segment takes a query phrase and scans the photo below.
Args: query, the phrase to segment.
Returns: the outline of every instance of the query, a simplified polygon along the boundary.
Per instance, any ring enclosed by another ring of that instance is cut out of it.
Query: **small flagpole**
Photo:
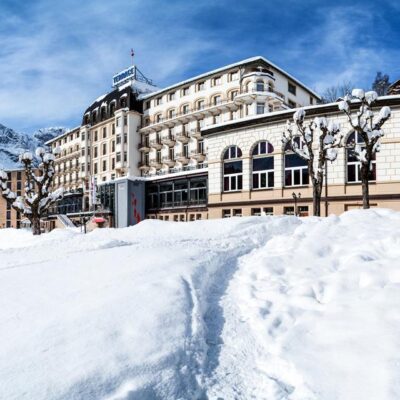
[[[134,54],[134,50],[131,48],[131,52],[132,66],[133,64]]]

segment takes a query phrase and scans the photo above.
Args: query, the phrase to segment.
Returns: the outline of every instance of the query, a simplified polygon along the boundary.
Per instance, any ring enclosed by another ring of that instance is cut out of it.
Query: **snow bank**
[[[40,237],[32,237],[27,231],[0,230],[0,385],[3,398],[12,399],[209,399],[397,399],[400,394],[400,386],[398,382],[400,330],[400,238],[400,213],[384,210],[351,211],[339,217],[298,219],[294,217],[257,217],[184,223],[145,221],[135,227],[117,230],[97,230],[85,236],[76,231],[58,230]]]

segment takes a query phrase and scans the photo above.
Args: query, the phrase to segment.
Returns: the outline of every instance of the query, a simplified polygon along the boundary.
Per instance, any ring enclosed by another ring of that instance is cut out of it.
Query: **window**
[[[199,82],[197,85],[197,91],[200,91],[205,89],[205,81],[201,81],[203,82]]]
[[[185,114],[189,113],[189,106],[190,105],[186,104],[182,106],[182,113]]]
[[[94,153],[93,157],[96,158],[98,157],[98,147],[94,147]]]
[[[289,99],[288,100],[288,106],[291,108],[296,108],[296,103]]]
[[[98,165],[99,164],[95,163],[93,165],[94,170],[94,174],[97,174],[98,172]]]
[[[238,71],[233,71],[235,72],[231,72],[229,75],[229,80],[232,81],[237,80],[239,76]]]
[[[242,153],[239,147],[235,146],[230,146],[225,152],[223,157],[224,161],[223,164],[223,189],[225,192],[242,190],[243,170],[241,156],[242,158]]]
[[[292,95],[296,95],[296,86],[293,84],[289,82],[288,83],[288,89],[289,93],[294,94]]]
[[[105,160],[103,160],[102,165],[102,170],[103,172],[106,171],[107,167],[107,161]]]
[[[116,144],[121,144],[121,135],[117,135],[116,138]]]
[[[107,153],[107,143],[103,143],[102,146],[102,155],[106,155]]]
[[[234,90],[230,92],[229,97],[232,101],[238,94],[238,90]]]
[[[222,211],[222,218],[230,218],[231,216],[231,210],[229,209],[225,209],[223,210]]]
[[[125,132],[123,137],[124,139],[124,143],[127,143],[127,132]]]
[[[111,143],[111,152],[115,152],[115,142],[114,139]]]
[[[98,133],[96,130],[94,133],[94,141],[97,141],[98,139]]]
[[[112,158],[111,163],[112,167],[111,165],[111,168],[113,171],[115,168],[115,158]]]
[[[364,141],[360,135],[356,132],[352,132],[349,136],[346,143],[347,145],[346,153],[347,165],[347,182],[352,183],[361,183],[361,163],[358,159],[354,153],[354,151],[351,147],[354,145],[358,144],[361,148],[365,147]],[[374,153],[372,163],[371,161],[372,169],[369,175],[369,181],[376,181],[376,156]]]
[[[121,152],[117,152],[116,155],[116,161],[117,163],[121,162]]]
[[[125,150],[124,154],[124,158],[123,161],[126,162],[127,162],[127,153]]]
[[[157,106],[162,104],[162,97],[159,97],[155,99],[155,105]]]
[[[263,92],[264,90],[264,82],[262,81],[257,81],[256,84],[256,91],[259,92]]]
[[[218,115],[214,115],[213,118],[213,124],[217,124],[221,123],[222,119],[221,118],[221,114],[216,114]]]
[[[214,99],[212,101],[214,105],[216,105],[221,104],[222,100],[222,97],[219,95],[216,96],[212,98]]]
[[[168,94],[168,100],[170,101],[175,100],[175,92],[172,92]]]
[[[252,208],[251,211],[251,215],[254,216],[269,215],[273,215],[273,207],[266,207],[262,208]]]
[[[189,95],[190,89],[189,87],[186,87],[182,89],[182,96],[186,96]]]
[[[127,126],[128,122],[128,120],[127,116],[124,116],[124,126]]]
[[[233,217],[242,217],[242,209],[233,209]]]
[[[198,153],[203,154],[204,152],[204,140],[199,140],[198,143]]]
[[[205,107],[205,101],[203,100],[199,100],[196,104],[196,109],[199,110],[203,110]]]
[[[265,103],[257,103],[257,110],[256,108],[257,114],[264,114],[265,112]]]
[[[257,143],[253,150],[252,155],[252,188],[255,189],[271,188],[274,187],[274,158],[271,154],[274,150],[273,146],[267,141],[262,141]]]
[[[311,106],[312,105],[314,104],[314,99],[311,95],[309,99],[311,99],[309,101]]]
[[[284,215],[295,215],[294,209],[295,208],[291,206],[289,207],[284,207]]]
[[[160,113],[158,114],[156,114],[155,118],[155,122],[158,123],[162,121],[162,114]]]
[[[117,116],[116,122],[116,126],[119,127],[120,125],[120,119],[122,118],[118,117]]]
[[[189,154],[188,149],[188,144],[184,144],[183,147],[183,153],[184,157],[188,158],[188,152]]]
[[[170,109],[168,112],[168,117],[170,118],[174,118],[176,115],[175,109]]]
[[[221,76],[220,76],[213,78],[213,81],[212,79],[213,86],[216,86],[221,84],[222,83],[222,79]]]
[[[307,217],[309,214],[309,207],[307,206],[298,206],[298,215],[301,217]]]
[[[306,161],[296,154],[291,151],[289,143],[286,145],[285,152],[285,186],[294,186],[309,185],[309,179],[308,166]],[[298,147],[302,147],[300,140],[300,138],[296,138],[298,143]]]

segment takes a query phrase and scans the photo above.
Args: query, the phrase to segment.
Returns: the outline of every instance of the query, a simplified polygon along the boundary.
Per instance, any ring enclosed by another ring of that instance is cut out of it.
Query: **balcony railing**
[[[195,113],[211,111],[213,108],[235,106],[234,99],[226,99],[224,100],[220,100],[216,102],[212,101],[205,104],[199,107],[192,108],[185,112],[176,113],[167,117],[163,117],[159,118],[155,121],[150,121],[145,124],[143,128],[156,126],[165,122],[184,117],[190,117],[190,115]]]

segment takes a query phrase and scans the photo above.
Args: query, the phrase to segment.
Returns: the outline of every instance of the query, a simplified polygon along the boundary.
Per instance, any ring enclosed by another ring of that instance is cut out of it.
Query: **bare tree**
[[[345,81],[337,85],[329,87],[324,91],[321,97],[321,103],[328,103],[335,102],[340,98],[344,97],[346,95],[351,93],[351,90],[353,86],[351,82],[349,81]]]
[[[362,186],[363,208],[367,210],[370,206],[369,201],[369,175],[372,168],[372,162],[376,153],[380,151],[380,139],[384,134],[382,127],[385,122],[390,118],[391,112],[390,107],[386,106],[382,107],[377,115],[371,110],[379,95],[374,91],[365,92],[361,89],[353,89],[351,96],[347,94],[339,104],[339,109],[345,113],[352,128],[362,139],[364,143],[360,144],[355,143],[351,144],[349,150],[353,152],[354,156],[361,162],[361,167],[360,171]],[[352,116],[351,105],[352,103],[361,104],[357,112]]]
[[[324,178],[324,173],[325,165],[328,160],[332,162],[337,159],[337,148],[342,146],[342,141],[343,137],[340,132],[340,128],[338,124],[332,121],[328,122],[325,117],[317,117],[307,123],[305,121],[305,110],[301,108],[294,113],[293,119],[296,125],[296,132],[293,128],[292,122],[288,121],[286,130],[283,134],[282,142],[289,145],[291,150],[300,157],[307,162],[309,175],[313,186],[313,216],[320,216],[321,212],[320,207]],[[317,139],[317,147],[315,147],[314,142],[315,136]],[[315,134],[318,129],[319,135]]]
[[[30,221],[33,235],[41,235],[40,222],[41,218],[52,203],[62,198],[63,193],[63,189],[61,188],[51,192],[51,186],[54,174],[54,165],[55,155],[59,153],[59,149],[54,149],[52,153],[46,152],[44,148],[39,147],[36,151],[36,155],[40,161],[39,166],[35,169],[33,162],[33,154],[30,152],[26,152],[20,155],[20,161],[24,166],[26,181],[23,196],[18,196],[8,186],[8,174],[4,171],[0,169],[0,188],[2,196],[12,208],[23,215]]]

